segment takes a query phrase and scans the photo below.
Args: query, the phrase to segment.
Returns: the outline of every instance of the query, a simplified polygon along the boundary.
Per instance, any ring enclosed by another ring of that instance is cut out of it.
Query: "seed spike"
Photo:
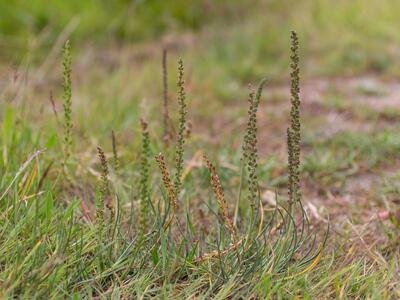
[[[210,182],[213,188],[220,210],[224,222],[232,237],[233,243],[236,248],[238,259],[240,261],[239,253],[237,248],[238,242],[236,229],[233,224],[231,217],[229,216],[228,209],[220,180],[215,168],[205,154],[203,157],[211,177],[210,178]]]
[[[179,122],[178,135],[175,155],[176,171],[174,185],[174,187],[176,198],[178,198],[181,190],[182,181],[183,163],[184,149],[186,130],[186,122],[187,108],[185,100],[186,98],[184,84],[184,69],[183,60],[180,58],[178,61],[178,80],[177,84],[178,88],[178,94],[179,116]]]
[[[67,40],[64,46],[63,51],[63,86],[64,92],[63,97],[64,119],[64,165],[67,164],[71,155],[72,139],[72,110],[72,91],[71,68],[72,61],[71,54],[71,47],[70,42],[71,41]]]
[[[141,126],[142,140],[141,163],[139,188],[140,198],[140,219],[139,230],[141,237],[145,234],[148,229],[149,213],[150,202],[149,181],[149,171],[150,147],[150,142],[148,128],[148,124],[142,119],[140,120]]]
[[[177,200],[173,184],[172,184],[168,170],[166,166],[165,159],[162,153],[159,153],[155,158],[158,165],[162,174],[162,179],[164,186],[167,191],[168,197],[168,199],[172,208],[172,214],[170,218],[164,225],[164,231],[168,228],[172,221],[176,213],[177,207]]]
[[[301,201],[300,180],[300,152],[301,134],[300,111],[300,85],[299,87],[300,80],[299,59],[298,50],[299,44],[298,37],[295,31],[291,31],[291,65],[290,63],[291,71],[290,75],[291,79],[291,96],[290,125],[290,130],[288,130],[288,144],[289,176],[289,197],[291,197],[290,202],[294,203],[295,202]]]
[[[257,165],[258,156],[257,145],[257,113],[262,92],[263,87],[267,79],[263,79],[260,83],[256,91],[250,87],[249,101],[248,120],[247,127],[244,139],[243,150],[244,163],[246,164],[246,168],[248,173],[249,202],[253,208],[255,208],[258,191]]]
[[[100,181],[99,200],[96,212],[96,218],[99,224],[100,223],[102,227],[104,224],[104,216],[105,200],[109,193],[109,184],[108,179],[109,173],[107,161],[105,154],[103,150],[99,145],[97,149],[98,156],[100,161],[101,168],[100,177]]]

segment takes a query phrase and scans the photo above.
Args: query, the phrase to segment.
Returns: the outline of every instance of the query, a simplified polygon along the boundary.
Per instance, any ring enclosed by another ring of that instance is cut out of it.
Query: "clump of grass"
[[[140,215],[139,234],[142,236],[147,232],[149,223],[149,211],[150,201],[149,174],[149,169],[150,147],[150,142],[148,129],[148,125],[142,118],[140,121],[141,125],[142,143],[141,157],[140,172],[139,191],[140,197]]]
[[[204,157],[217,203],[222,226],[202,232],[199,239],[196,231],[200,222],[193,222],[190,211],[178,211],[178,199],[182,184],[184,144],[187,132],[186,109],[182,60],[179,60],[178,100],[179,104],[179,131],[175,155],[176,171],[175,177],[171,178],[163,154],[158,154],[156,158],[166,193],[166,205],[155,196],[152,200],[149,185],[151,177],[149,162],[150,148],[148,125],[141,121],[142,147],[140,159],[139,194],[139,222],[137,232],[125,231],[133,217],[120,212],[131,199],[127,190],[113,190],[109,180],[109,169],[105,153],[101,147],[96,148],[100,164],[100,176],[98,194],[96,201],[96,226],[95,230],[74,212],[81,199],[71,201],[64,206],[53,201],[53,193],[45,193],[43,202],[39,194],[29,195],[41,169],[39,159],[29,173],[27,164],[14,178],[7,173],[0,185],[7,192],[2,194],[0,202],[3,220],[0,239],[5,245],[0,250],[9,255],[0,255],[0,262],[6,283],[6,296],[17,297],[39,289],[38,298],[58,298],[74,292],[77,298],[118,296],[136,298],[185,298],[192,295],[207,298],[267,298],[278,290],[286,291],[295,283],[303,284],[304,274],[313,269],[321,257],[320,249],[314,252],[315,240],[312,235],[305,234],[307,222],[299,197],[295,204],[302,210],[302,216],[278,201],[272,213],[257,205],[258,193],[257,113],[264,81],[250,95],[249,119],[243,146],[245,168],[248,173],[249,199],[253,207],[258,206],[257,213],[248,218],[245,210],[236,226],[231,218],[221,182],[215,167],[208,158]],[[294,94],[292,100],[293,111],[288,135],[290,174],[293,183],[300,174],[296,162],[300,162],[300,127],[298,95]],[[110,210],[112,221],[115,216],[110,193],[118,205],[113,238],[104,236],[106,209]],[[202,190],[198,193],[197,181],[193,180],[189,196],[203,198]],[[153,208],[156,230],[149,232],[149,207]],[[118,160],[115,135],[112,133],[114,160]],[[16,184],[21,186],[18,193],[8,193]],[[48,185],[39,181],[38,186],[46,189]],[[34,235],[30,236],[28,231],[32,224]],[[126,203],[120,206],[119,197]],[[291,184],[289,189],[301,187]],[[45,275],[40,274],[45,265]],[[193,172],[194,180],[198,174]],[[98,231],[98,238],[93,238]]]
[[[291,34],[291,65],[290,63],[291,71],[291,97],[290,126],[287,130],[288,156],[289,177],[288,182],[288,190],[290,203],[301,201],[300,180],[300,151],[301,133],[300,110],[300,86],[298,45],[299,45],[298,38],[296,32],[292,31]]]
[[[184,69],[183,60],[180,58],[178,61],[178,80],[177,84],[178,88],[179,122],[177,141],[175,155],[176,171],[174,183],[174,188],[176,197],[178,198],[181,190],[182,181],[183,163],[184,149],[186,130],[186,121],[187,109],[185,100],[186,98],[184,84]]]
[[[67,164],[71,155],[72,139],[72,103],[72,91],[71,68],[72,59],[71,56],[71,47],[70,42],[71,41],[67,40],[64,46],[63,53],[63,86],[64,92],[63,97],[64,119],[64,164]]]
[[[115,172],[118,172],[120,166],[118,154],[117,147],[117,142],[114,130],[112,130],[111,135],[112,140],[113,158],[113,164]]]

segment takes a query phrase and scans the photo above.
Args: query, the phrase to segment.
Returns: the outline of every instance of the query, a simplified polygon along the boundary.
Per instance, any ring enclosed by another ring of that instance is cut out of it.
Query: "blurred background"
[[[397,14],[400,9],[400,2],[395,0],[339,0],[335,1],[321,0],[280,1],[276,0],[222,0],[218,1],[202,0],[187,1],[183,0],[166,1],[156,0],[116,0],[112,1],[98,0],[55,0],[51,1],[35,0],[28,1],[18,0],[10,0],[0,2],[0,57],[3,62],[18,63],[29,54],[34,62],[40,62],[59,39],[71,38],[75,49],[90,46],[97,47],[122,47],[126,45],[140,45],[145,42],[169,40],[183,47],[191,46],[184,43],[192,38],[196,46],[195,51],[207,52],[212,59],[227,64],[239,76],[247,79],[268,73],[276,75],[281,67],[286,67],[288,31],[293,28],[300,34],[304,56],[303,61],[307,62],[306,73],[312,75],[369,72],[388,72],[399,73],[399,68],[392,62],[399,61],[399,45],[400,35],[398,31],[400,21]]]

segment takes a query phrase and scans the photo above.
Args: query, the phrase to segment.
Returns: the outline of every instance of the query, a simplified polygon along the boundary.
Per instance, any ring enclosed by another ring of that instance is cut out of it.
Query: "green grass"
[[[172,37],[184,33],[199,32],[210,42],[206,43],[208,49],[199,56],[195,56],[201,61],[207,61],[224,65],[224,68],[211,70],[206,66],[199,66],[199,74],[206,76],[212,83],[215,75],[220,80],[234,75],[234,80],[243,81],[256,79],[268,75],[276,80],[281,78],[282,72],[287,66],[287,45],[283,37],[294,27],[304,42],[302,53],[306,63],[303,74],[311,74],[334,75],[339,73],[358,74],[365,71],[399,75],[398,71],[391,62],[399,59],[397,48],[399,38],[395,28],[400,25],[396,14],[400,4],[394,0],[373,0],[366,3],[362,0],[349,1],[341,0],[333,4],[328,0],[300,1],[283,1],[256,0],[249,4],[244,0],[211,2],[174,0],[173,4],[163,1],[84,1],[51,1],[36,0],[27,2],[14,0],[0,4],[0,33],[2,44],[1,60],[18,62],[24,57],[36,63],[41,63],[58,38],[66,39],[70,36],[73,43],[85,46],[92,43],[112,48],[116,44],[135,43],[156,38],[169,33]],[[340,36],[340,43],[336,40]]]
[[[79,298],[91,296],[120,297],[168,297],[187,298],[195,295],[207,298],[246,297],[250,296],[265,297],[272,292],[257,284],[261,280],[286,283],[311,270],[319,260],[325,242],[324,237],[316,241],[298,197],[290,206],[290,212],[282,199],[272,212],[266,212],[261,204],[254,199],[246,204],[247,198],[239,196],[237,204],[241,207],[236,218],[237,229],[233,229],[229,214],[232,207],[221,200],[220,183],[214,172],[211,177],[219,204],[212,197],[207,187],[208,176],[204,169],[189,171],[186,182],[179,182],[179,189],[173,188],[168,173],[162,175],[167,194],[156,188],[148,197],[149,190],[142,187],[148,184],[149,165],[143,158],[148,159],[150,148],[160,148],[157,144],[148,145],[147,136],[142,156],[140,182],[140,200],[136,199],[138,175],[122,178],[110,177],[106,158],[102,149],[98,147],[100,179],[83,182],[80,177],[95,171],[90,163],[82,162],[71,146],[70,163],[64,170],[63,155],[52,149],[36,151],[23,162],[24,154],[16,156],[18,146],[32,140],[39,141],[33,148],[40,148],[40,138],[30,131],[28,136],[17,134],[25,120],[16,123],[11,108],[3,122],[2,147],[3,151],[1,191],[2,214],[1,219],[1,281],[3,297],[35,297],[57,298],[72,295]],[[180,113],[181,132],[178,139],[176,173],[180,178],[183,170],[185,115],[183,81],[181,76],[179,82],[182,109]],[[210,224],[208,230],[196,217],[199,213],[195,206],[200,208]],[[148,200],[152,209],[152,214],[137,206]],[[153,169],[151,177],[156,183],[160,178]],[[256,144],[247,154],[255,158]],[[218,204],[224,210],[222,218],[217,212]],[[254,126],[247,132],[255,140]],[[66,143],[70,146],[69,140],[59,139],[60,146]],[[13,149],[13,156],[9,158],[7,149]],[[169,166],[163,165],[160,170],[167,172]],[[254,101],[259,101],[261,90]],[[278,289],[277,295],[285,295]],[[64,122],[71,124],[68,117]],[[69,104],[64,109],[71,110]]]
[[[395,162],[398,156],[400,149],[400,136],[398,133],[398,128],[377,133],[370,133],[348,132],[340,133],[331,138],[317,138],[309,137],[310,141],[305,143],[306,147],[310,147],[310,153],[305,157],[304,168],[304,172],[308,174],[308,178],[323,187],[327,188],[339,185],[339,188],[350,177],[374,169],[381,164],[389,165]]]
[[[245,1],[235,1],[234,7],[230,5],[230,1],[220,1],[216,3],[206,3],[197,0],[188,2],[180,0],[169,3],[162,1],[131,1],[119,0],[110,2],[99,0],[82,2],[77,0],[67,1],[58,0],[50,2],[40,0],[28,1],[13,0],[0,4],[0,30],[2,54],[9,59],[15,60],[18,52],[18,59],[30,51],[36,51],[35,55],[40,55],[43,49],[47,53],[59,36],[66,38],[71,35],[74,42],[89,41],[106,44],[111,40],[115,43],[126,41],[139,41],[152,39],[172,30],[182,31],[187,30],[198,30],[205,24],[219,18],[230,19],[238,15],[239,7],[244,7]]]
[[[126,165],[122,154],[119,174],[111,175],[111,198],[116,208],[115,214],[104,214],[101,232],[96,230],[95,209],[100,198],[105,202],[106,192],[96,193],[97,180],[94,172],[101,169],[96,162],[94,149],[89,150],[89,157],[75,148],[72,152],[69,179],[61,175],[63,154],[60,150],[63,139],[43,139],[41,133],[32,129],[30,121],[10,107],[2,123],[1,141],[3,156],[1,162],[2,173],[1,256],[1,274],[2,296],[51,298],[100,296],[105,297],[145,297],[188,298],[192,297],[224,299],[230,297],[290,298],[295,297],[311,298],[326,295],[333,297],[378,297],[389,298],[393,291],[388,286],[392,281],[397,264],[395,256],[385,260],[365,260],[353,256],[351,246],[342,245],[343,249],[321,251],[325,234],[322,229],[314,242],[306,222],[304,235],[286,210],[283,199],[278,202],[283,204],[272,211],[264,211],[262,219],[253,223],[246,197],[242,197],[239,204],[238,231],[240,242],[237,250],[232,249],[230,236],[217,212],[218,205],[211,194],[207,172],[202,168],[191,169],[182,186],[184,193],[179,200],[179,217],[167,231],[163,229],[169,211],[168,198],[161,187],[160,178],[153,163],[151,170],[152,191],[151,195],[152,211],[148,218],[148,233],[140,238],[138,222],[141,218],[137,194],[139,161]],[[377,158],[384,157],[398,149],[398,138],[383,134],[370,140],[359,135],[334,139],[328,147],[333,151],[344,143],[351,153],[351,145],[366,145],[358,149],[359,154]],[[164,146],[154,137],[163,135],[161,130],[153,133],[150,148],[156,153]],[[224,253],[220,258],[202,259],[218,249]],[[319,166],[328,172],[337,173],[336,169],[331,170],[320,160]],[[188,149],[192,154],[196,149],[196,144],[189,140]],[[43,149],[46,145],[48,150],[29,156],[33,149]],[[341,260],[351,259],[351,265],[341,265]],[[106,144],[111,153],[112,143],[111,137]],[[234,202],[232,198],[228,205],[232,212]],[[167,151],[168,161],[172,161],[172,153]],[[309,156],[318,160],[318,152]],[[305,161],[305,171],[311,163]],[[234,177],[241,177],[239,170]],[[104,188],[105,176],[101,182]],[[236,250],[241,257],[238,261]],[[356,160],[347,154],[350,160]]]

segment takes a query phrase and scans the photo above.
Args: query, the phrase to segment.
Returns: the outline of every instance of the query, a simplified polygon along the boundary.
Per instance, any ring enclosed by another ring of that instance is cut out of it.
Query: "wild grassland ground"
[[[191,131],[185,156],[186,172],[203,169],[200,152],[207,152],[218,165],[218,169],[227,199],[235,199],[239,178],[238,165],[246,119],[247,82],[256,82],[264,75],[269,76],[258,114],[259,166],[261,197],[266,210],[274,206],[274,191],[286,196],[287,166],[285,135],[289,120],[289,87],[288,64],[289,45],[285,29],[293,25],[299,25],[303,44],[301,92],[303,142],[302,147],[302,181],[303,203],[320,240],[329,222],[330,233],[321,259],[313,269],[294,280],[278,285],[283,292],[272,293],[275,297],[396,299],[400,297],[399,232],[397,217],[400,195],[400,88],[397,69],[392,62],[398,57],[396,42],[398,38],[389,25],[394,25],[392,9],[382,8],[378,2],[362,10],[365,17],[352,18],[362,3],[357,1],[336,14],[334,18],[340,26],[336,27],[326,20],[330,5],[317,1],[320,6],[308,23],[291,13],[289,22],[280,29],[262,35],[265,25],[276,26],[286,10],[279,7],[279,14],[265,22],[261,13],[230,29],[218,23],[196,33],[170,33],[157,40],[99,48],[93,45],[73,45],[73,114],[74,156],[77,161],[74,184],[62,184],[56,188],[57,202],[68,203],[75,199],[81,199],[83,216],[95,208],[90,204],[95,197],[99,168],[96,156],[96,145],[102,145],[108,157],[112,157],[111,128],[116,131],[122,176],[114,182],[121,190],[135,184],[129,181],[137,176],[140,142],[139,118],[144,117],[148,121],[153,150],[159,149],[162,129],[161,104],[161,48],[167,46],[170,95],[170,110],[173,120],[177,119],[177,106],[175,93],[177,56],[183,56],[186,63],[186,85]],[[19,164],[37,147],[46,147],[46,163],[57,158],[61,148],[56,138],[62,133],[62,117],[60,45],[56,43],[43,60],[31,67],[29,55],[20,65],[2,63],[0,75],[1,98],[5,108],[2,112],[3,162]],[[201,209],[194,211],[197,227],[205,232],[213,231],[215,220],[204,214],[200,194],[193,193],[191,205]],[[378,8],[381,23],[362,30],[373,10]],[[343,49],[330,51],[336,44],[336,29],[343,35]],[[56,115],[49,100],[49,91],[53,91]],[[305,5],[297,15],[308,16],[310,12]],[[57,178],[58,168],[50,169],[49,178]],[[190,283],[181,281],[175,290],[185,289]],[[146,288],[136,294],[146,295]],[[322,41],[322,33],[330,33]],[[385,40],[393,47],[382,45]],[[13,138],[20,142],[16,145],[12,143]],[[145,279],[139,285],[146,287]],[[375,33],[376,38],[367,43]],[[277,43],[271,48],[267,43]],[[6,123],[11,114],[12,122]],[[234,205],[228,200],[231,209]]]

